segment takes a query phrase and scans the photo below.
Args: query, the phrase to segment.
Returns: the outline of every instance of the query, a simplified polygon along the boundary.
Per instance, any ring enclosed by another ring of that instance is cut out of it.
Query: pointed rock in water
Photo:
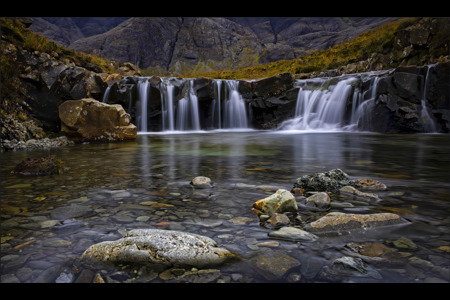
[[[99,262],[116,264],[117,263],[146,263],[166,265],[189,266],[201,267],[220,264],[229,259],[235,258],[236,256],[224,248],[219,247],[215,241],[207,237],[195,234],[180,231],[153,229],[134,229],[125,234],[123,238],[115,241],[110,241],[102,242],[91,246],[81,255],[81,260],[86,263]]]
[[[268,197],[259,200],[254,203],[252,207],[252,211],[259,217],[263,215],[271,216],[275,213],[293,212],[297,212],[298,208],[295,198],[289,191],[283,189],[279,189],[275,193]]]

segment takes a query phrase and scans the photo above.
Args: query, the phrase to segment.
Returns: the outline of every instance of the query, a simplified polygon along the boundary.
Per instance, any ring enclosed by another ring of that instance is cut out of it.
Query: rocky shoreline
[[[19,141],[15,139],[11,140],[1,140],[1,151],[13,151],[26,150],[47,149],[57,147],[61,147],[75,144],[65,136],[60,137],[54,138],[33,139],[29,139],[26,141]]]

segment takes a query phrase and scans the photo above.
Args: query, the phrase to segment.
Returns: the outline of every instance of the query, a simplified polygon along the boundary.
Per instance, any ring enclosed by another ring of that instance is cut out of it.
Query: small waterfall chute
[[[139,78],[138,83],[137,81],[137,86],[139,101],[140,104],[138,108],[138,116],[137,121],[138,127],[138,131],[143,132],[147,132],[148,130],[148,112],[149,92],[150,82],[148,78]]]
[[[236,80],[227,80],[225,81],[228,91],[228,98],[225,103],[224,120],[224,128],[231,129],[243,129],[248,128],[248,121],[245,103],[244,99],[238,91],[239,82]]]

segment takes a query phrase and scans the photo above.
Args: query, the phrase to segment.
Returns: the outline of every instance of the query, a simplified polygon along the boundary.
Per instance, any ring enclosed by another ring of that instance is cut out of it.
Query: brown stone
[[[398,224],[406,224],[409,222],[395,214],[389,213],[361,214],[349,214],[333,212],[305,226],[304,229],[310,232],[323,232],[358,229],[367,229],[379,226],[382,226]]]
[[[372,179],[354,179],[356,180],[351,180],[349,184],[354,187],[361,190],[375,190],[380,191],[385,190],[387,189],[386,185],[379,181]]]
[[[131,117],[125,111],[121,105],[117,104],[110,105],[93,99],[83,99],[79,100],[70,100],[66,101],[59,106],[59,114],[61,121],[61,130],[68,138],[79,142],[94,141],[119,141],[136,139],[137,134],[137,130],[136,126],[130,123]]]

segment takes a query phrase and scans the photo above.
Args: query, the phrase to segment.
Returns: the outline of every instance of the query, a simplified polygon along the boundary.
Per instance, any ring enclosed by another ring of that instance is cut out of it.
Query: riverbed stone
[[[212,182],[210,178],[203,176],[198,176],[194,178],[193,178],[190,183],[194,188],[201,189],[211,188],[212,186]]]
[[[59,207],[55,209],[51,212],[51,218],[55,220],[63,220],[80,217],[87,217],[91,216],[95,214],[94,210],[88,206],[75,204],[70,204],[72,205],[61,207]]]
[[[305,190],[306,192],[310,191],[327,192],[337,192],[341,187],[349,184],[349,176],[345,172],[338,168],[325,172],[320,173],[316,173],[309,175],[305,175],[297,179],[294,184],[294,188],[299,188]]]
[[[120,263],[140,264],[145,263],[172,266],[189,266],[202,267],[220,264],[236,256],[226,249],[218,246],[216,242],[208,237],[196,234],[172,230],[150,229],[133,229],[125,234],[121,239],[114,241],[107,241],[92,245],[81,255],[81,261],[86,262],[99,262],[115,264]]]
[[[28,158],[20,163],[13,169],[11,173],[25,175],[47,175],[58,174],[62,172],[63,161],[51,156],[47,157],[35,158]]]
[[[348,196],[351,195],[353,196],[365,198],[369,200],[375,200],[379,199],[378,195],[373,193],[367,193],[359,191],[359,190],[352,186],[345,186],[339,189],[339,193],[344,196]]]
[[[306,205],[309,206],[320,208],[326,208],[330,207],[331,199],[328,193],[324,192],[318,192],[311,196],[306,199]]]
[[[387,186],[383,183],[377,180],[371,179],[364,179],[360,178],[358,179],[350,180],[349,185],[352,186],[357,189],[361,190],[382,191],[386,190]]]
[[[268,197],[259,200],[255,202],[252,207],[252,211],[259,217],[263,215],[271,216],[275,213],[293,212],[297,212],[298,208],[295,198],[290,192],[284,189],[279,189],[273,194]]]
[[[265,248],[266,250],[259,255],[249,260],[250,265],[261,275],[268,280],[274,280],[281,279],[285,275],[287,271],[293,268],[300,266],[301,262],[283,252],[274,251],[269,248]]]
[[[390,213],[362,214],[351,214],[336,212],[332,212],[317,220],[306,225],[303,229],[309,232],[324,232],[359,229],[367,229],[382,226],[402,224],[408,224],[409,222],[398,215]]]
[[[313,234],[298,228],[292,227],[283,227],[279,229],[278,230],[269,232],[268,236],[272,238],[285,240],[298,241],[313,241],[319,238],[317,236]]]

